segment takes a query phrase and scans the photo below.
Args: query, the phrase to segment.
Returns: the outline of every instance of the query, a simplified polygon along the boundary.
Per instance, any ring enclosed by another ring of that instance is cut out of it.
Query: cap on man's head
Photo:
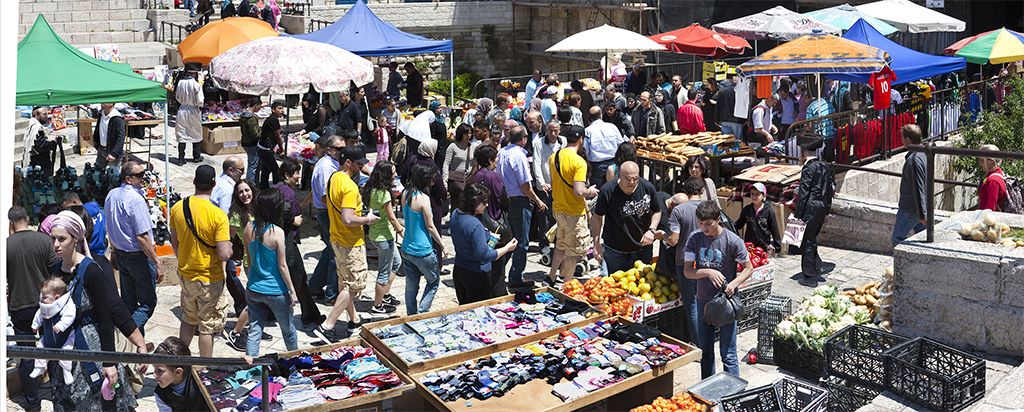
[[[584,137],[585,133],[585,129],[581,126],[577,125],[570,125],[562,128],[561,133],[562,136],[571,141],[577,141]]]
[[[357,146],[347,146],[342,149],[342,159],[352,161],[361,165],[367,164],[370,161],[366,158],[365,151],[361,147]]]
[[[556,86],[548,86],[545,90],[545,95],[549,96],[553,96],[558,94],[558,87]]]
[[[766,188],[764,184],[760,182],[757,182],[752,185],[752,189],[756,190],[762,194],[766,194]]]
[[[205,184],[215,184],[217,175],[216,171],[213,166],[208,165],[205,164],[198,166],[195,172],[194,184],[198,185]]]

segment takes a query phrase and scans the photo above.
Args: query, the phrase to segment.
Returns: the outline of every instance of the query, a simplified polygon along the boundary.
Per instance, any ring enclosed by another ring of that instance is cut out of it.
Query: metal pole
[[[164,115],[164,151],[165,173],[164,179],[165,187],[165,218],[169,221],[170,197],[169,154],[169,105],[165,100]]]
[[[932,150],[932,144],[928,144],[924,146],[927,158],[926,169],[926,203],[927,213],[926,217],[927,221],[927,233],[926,242],[931,243],[934,241],[934,210],[935,206],[934,195],[934,187],[935,171],[934,158],[935,154]]]
[[[261,410],[267,412],[265,411],[270,411],[269,402],[269,378],[268,369],[267,365],[262,365],[261,368]]]
[[[448,103],[449,108],[450,107],[454,106],[455,102],[454,85],[454,50],[450,54],[450,91],[451,99]]]

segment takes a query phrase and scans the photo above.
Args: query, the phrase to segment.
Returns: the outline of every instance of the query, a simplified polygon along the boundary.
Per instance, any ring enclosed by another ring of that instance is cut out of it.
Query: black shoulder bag
[[[208,243],[201,238],[198,233],[194,222],[190,208],[190,203],[189,203],[191,196],[184,199],[184,217],[187,225],[193,235],[200,244],[208,248],[216,249],[216,247]]]

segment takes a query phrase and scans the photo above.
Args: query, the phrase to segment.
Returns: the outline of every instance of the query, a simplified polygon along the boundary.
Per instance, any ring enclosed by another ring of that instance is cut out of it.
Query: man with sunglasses
[[[326,198],[327,183],[330,176],[341,168],[337,159],[340,155],[341,149],[346,147],[340,135],[332,135],[323,138],[321,146],[325,148],[325,152],[315,165],[311,180],[311,188],[313,203],[320,228],[320,236],[325,245],[312,276],[309,280],[309,290],[313,296],[324,299],[328,304],[332,304],[338,293],[337,278],[335,259],[330,242],[330,223]]]
[[[122,184],[108,193],[104,205],[104,218],[110,245],[113,250],[110,261],[119,271],[120,277],[121,297],[132,314],[133,319],[143,333],[145,324],[152,315],[157,304],[156,285],[163,277],[158,265],[152,234],[153,226],[148,205],[142,191],[146,170],[145,165],[135,160],[128,160],[122,163],[120,174]]]
[[[220,208],[228,215],[235,185],[245,174],[245,162],[238,156],[229,156],[222,164],[222,173],[217,179],[216,184],[211,195],[211,202]]]
[[[594,241],[594,257],[605,266],[608,273],[630,269],[635,261],[651,262],[653,255],[653,243],[657,236],[657,230],[660,222],[661,208],[657,201],[655,187],[648,181],[640,177],[639,165],[631,161],[621,164],[618,180],[605,183],[598,196],[591,223],[591,230]]]

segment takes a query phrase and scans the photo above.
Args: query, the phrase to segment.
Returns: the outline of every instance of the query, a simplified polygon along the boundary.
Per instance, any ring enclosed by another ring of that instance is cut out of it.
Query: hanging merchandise
[[[872,101],[875,103],[873,107],[877,110],[884,110],[889,108],[891,103],[891,93],[890,93],[892,82],[897,79],[895,74],[887,65],[883,70],[870,76],[869,83],[873,90]]]
[[[773,87],[772,76],[757,76],[756,81],[756,98],[763,99],[771,97],[773,93]]]
[[[744,120],[748,118],[751,105],[750,90],[752,78],[743,76],[738,78],[738,80],[734,87],[735,99],[735,105],[733,114],[736,118]]]

